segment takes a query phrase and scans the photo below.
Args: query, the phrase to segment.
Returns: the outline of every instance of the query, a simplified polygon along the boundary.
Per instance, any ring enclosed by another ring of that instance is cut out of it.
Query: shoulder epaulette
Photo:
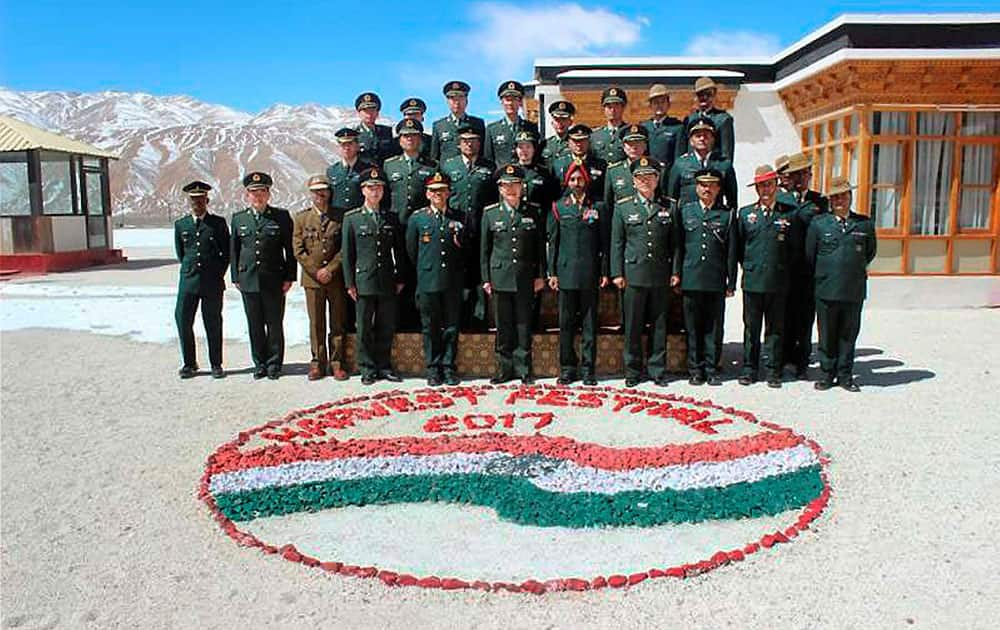
[[[484,208],[484,212],[495,208],[499,208],[501,204],[497,203],[494,203]]]
[[[608,168],[616,167],[616,166],[624,164],[628,161],[626,160],[618,160],[620,161],[613,162],[608,164]]]
[[[633,200],[633,196],[628,196],[617,200],[615,205],[619,205],[623,203],[632,202]]]
[[[401,160],[403,156],[401,155],[396,155],[385,159],[383,163],[387,163],[389,162]]]
[[[354,214],[358,214],[362,208],[358,207],[353,209],[346,212],[345,212],[344,216],[346,219],[346,217]]]

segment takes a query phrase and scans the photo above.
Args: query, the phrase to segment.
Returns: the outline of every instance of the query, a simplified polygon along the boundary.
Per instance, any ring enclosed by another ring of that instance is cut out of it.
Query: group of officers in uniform
[[[596,129],[574,122],[575,105],[562,99],[548,106],[556,134],[540,141],[536,124],[522,117],[523,85],[507,80],[496,90],[505,117],[489,124],[467,112],[469,85],[451,80],[442,88],[450,113],[424,131],[425,103],[417,97],[404,100],[396,130],[378,123],[382,101],[369,91],[355,99],[360,123],[336,131],[341,159],[306,182],[312,204],[295,215],[270,205],[271,176],[257,171],[243,178],[248,208],[233,215],[230,225],[208,211],[209,184],[196,180],[184,187],[192,211],[174,224],[181,279],[176,310],[185,379],[198,373],[192,324],[200,303],[213,376],[223,378],[221,309],[226,268],[241,294],[247,319],[255,378],[280,378],[283,362],[285,296],[301,269],[313,352],[308,379],[350,378],[344,343],[353,318],[356,329],[356,362],[363,383],[401,380],[389,361],[396,330],[421,331],[428,385],[459,384],[456,363],[459,330],[486,330],[486,304],[492,304],[496,330],[494,382],[533,382],[532,339],[542,290],[558,291],[560,384],[595,384],[598,296],[609,284],[621,292],[625,384],[631,388],[645,379],[667,386],[666,343],[669,305],[678,294],[682,299],[690,384],[719,385],[725,299],[735,294],[738,271],[742,267],[744,346],[740,385],[754,384],[762,368],[768,386],[781,387],[786,365],[799,380],[807,377],[814,320],[818,319],[821,375],[814,387],[859,390],[851,374],[867,275],[876,246],[873,223],[852,210],[852,188],[846,179],[834,177],[826,196],[808,188],[812,178],[810,159],[800,152],[757,167],[752,184],[759,200],[739,209],[733,159],[735,143],[732,115],[714,105],[718,86],[708,77],[695,82],[696,109],[683,120],[668,116],[670,92],[658,84],[648,90],[649,119],[637,124],[623,121],[628,94],[618,86],[604,89],[601,102],[606,124]],[[762,328],[766,365],[760,367]]]

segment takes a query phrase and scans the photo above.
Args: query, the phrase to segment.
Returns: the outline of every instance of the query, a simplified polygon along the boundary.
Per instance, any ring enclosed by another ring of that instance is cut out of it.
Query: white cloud
[[[758,33],[747,31],[715,31],[706,34],[698,35],[689,41],[684,51],[686,55],[697,56],[730,57],[768,56],[774,55],[782,49],[776,36],[765,33]]]
[[[471,29],[458,37],[458,48],[463,54],[482,57],[503,75],[517,72],[538,56],[608,54],[630,47],[639,42],[641,28],[649,23],[643,18],[630,18],[605,9],[586,9],[576,3],[525,6],[500,2],[486,2],[470,5]]]

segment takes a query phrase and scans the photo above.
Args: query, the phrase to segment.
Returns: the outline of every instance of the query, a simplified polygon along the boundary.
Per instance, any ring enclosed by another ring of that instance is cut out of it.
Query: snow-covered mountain
[[[303,184],[310,173],[322,172],[338,154],[334,131],[358,118],[352,108],[309,104],[298,106],[277,104],[255,115],[184,96],[161,97],[142,93],[112,92],[89,93],[67,92],[24,92],[0,88],[0,113],[113,152],[121,158],[110,165],[114,213],[127,222],[164,223],[186,210],[186,200],[180,188],[191,179],[203,179],[216,187],[211,201],[214,212],[228,213],[243,206],[241,176],[250,170],[268,171],[275,179],[273,204],[295,210],[306,201]]]

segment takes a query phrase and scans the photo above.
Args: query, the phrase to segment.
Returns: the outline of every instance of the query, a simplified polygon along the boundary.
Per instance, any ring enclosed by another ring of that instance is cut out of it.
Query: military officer
[[[460,217],[465,229],[465,264],[462,325],[465,329],[486,329],[486,305],[479,275],[480,264],[478,247],[480,234],[480,224],[484,208],[496,200],[497,189],[493,179],[495,168],[493,163],[480,156],[481,133],[473,125],[465,124],[458,131],[460,153],[444,161],[440,166],[441,171],[451,179],[449,208]]]
[[[720,204],[722,174],[716,169],[703,169],[695,174],[698,201],[686,204],[680,209],[675,234],[676,249],[673,261],[672,287],[680,287],[683,293],[683,310],[687,339],[687,362],[690,384],[697,386],[706,383],[713,386],[721,385],[720,364],[724,325],[725,298],[734,296],[734,290],[728,287],[727,278],[730,269],[728,262],[732,210]]]
[[[515,154],[515,163],[521,166],[524,171],[524,188],[523,195],[526,200],[536,204],[543,208],[550,208],[552,204],[559,196],[560,186],[548,168],[538,160],[537,144],[538,140],[537,136],[532,130],[522,130],[516,135]]]
[[[499,86],[497,92],[504,114],[502,119],[492,122],[486,127],[485,142],[483,149],[483,155],[486,159],[499,165],[503,165],[515,161],[515,146],[519,132],[524,131],[531,131],[537,139],[538,133],[538,125],[521,117],[520,112],[522,106],[524,91],[523,85],[516,81],[506,81]]]
[[[569,151],[556,158],[553,169],[553,174],[562,187],[560,196],[566,192],[565,185],[566,179],[565,175],[570,165],[574,163],[582,163],[587,169],[590,175],[589,198],[595,202],[599,200],[603,203],[606,177],[608,166],[607,162],[590,151],[590,141],[593,133],[590,127],[584,124],[576,124],[569,128],[567,135]]]
[[[523,384],[534,383],[532,368],[532,311],[534,295],[542,290],[545,284],[545,248],[540,207],[522,200],[524,171],[520,166],[509,164],[498,169],[497,178],[501,198],[499,203],[486,207],[483,217],[480,244],[482,289],[492,298],[496,327],[496,349],[497,373],[490,381],[494,384],[501,384],[519,376]]]
[[[809,189],[812,178],[811,161],[804,153],[796,153],[790,157],[785,172],[789,180],[791,197],[798,206],[798,215],[803,227],[794,244],[796,256],[785,316],[787,333],[784,344],[785,351],[784,359],[794,367],[797,379],[806,379],[811,356],[813,326],[816,312],[814,283],[812,269],[805,260],[805,237],[810,223],[817,216],[829,211],[829,202],[820,192]]]
[[[360,120],[357,126],[360,157],[377,165],[381,165],[385,159],[398,153],[399,148],[393,137],[391,127],[377,123],[381,107],[381,101],[377,94],[370,92],[365,92],[356,97],[355,104]]]
[[[731,241],[729,287],[735,289],[737,264],[742,266],[744,340],[743,360],[739,384],[749,385],[755,382],[759,371],[762,321],[764,325],[764,343],[767,356],[767,385],[779,389],[782,385],[782,337],[784,333],[785,304],[788,297],[789,279],[794,261],[794,241],[800,237],[801,225],[796,215],[796,208],[777,201],[778,182],[776,173],[770,165],[762,165],[756,169],[753,183],[759,198],[757,202],[740,208],[736,218]]]
[[[400,111],[404,119],[412,119],[421,124],[422,128],[425,128],[424,122],[424,118],[427,106],[425,102],[421,99],[416,97],[409,97],[402,102],[400,106]],[[421,134],[420,155],[426,163],[434,163],[431,157],[431,148],[432,140],[431,135],[423,131]]]
[[[427,384],[433,387],[443,384],[456,385],[460,383],[456,368],[456,362],[463,283],[463,255],[464,225],[448,208],[450,178],[439,171],[428,177],[425,183],[428,205],[414,213],[406,227],[406,248],[412,267],[416,269],[416,301],[419,305]]]
[[[613,213],[616,200],[634,196],[634,188],[631,170],[631,164],[644,155],[648,155],[647,151],[648,132],[644,126],[637,124],[629,124],[621,128],[621,140],[626,159],[608,165],[607,174],[605,179],[604,206],[608,213]],[[661,183],[663,175],[661,172]]]
[[[777,200],[792,205],[798,205],[797,200],[791,191],[792,189],[791,178],[787,172],[789,164],[789,156],[786,154],[781,154],[775,158],[774,169],[778,176],[778,187]]]
[[[296,278],[297,265],[292,243],[293,222],[287,210],[269,206],[273,179],[265,172],[252,172],[244,177],[243,182],[250,207],[233,215],[231,234],[231,281],[240,290],[248,324],[252,360],[255,367],[253,375],[255,379],[266,377],[275,380],[280,377],[283,365],[284,351],[283,323],[285,296]]]
[[[846,177],[834,177],[831,182],[829,193],[830,212],[816,215],[808,228],[806,243],[806,259],[815,271],[815,292],[819,337],[818,350],[822,375],[815,385],[816,390],[828,390],[836,382],[847,391],[856,392],[860,389],[853,377],[853,365],[856,340],[860,330],[862,306],[866,295],[867,267],[876,255],[876,232],[870,218],[851,211],[853,189]]]
[[[677,155],[679,156],[690,151],[689,142],[691,127],[697,120],[703,117],[710,117],[714,124],[717,138],[713,150],[717,157],[727,159],[733,163],[734,157],[735,138],[733,120],[731,114],[715,106],[718,86],[710,77],[702,77],[695,82],[694,89],[696,100],[696,110],[687,116],[684,121],[683,132],[677,147]]]
[[[294,216],[293,251],[301,267],[301,282],[305,295],[310,334],[311,358],[308,380],[319,380],[329,374],[339,381],[347,380],[349,376],[346,357],[347,304],[343,278],[341,249],[343,217],[335,217],[329,208],[330,186],[328,178],[321,173],[308,178],[305,184],[313,202]]]
[[[361,205],[362,199],[360,180],[361,174],[373,167],[374,163],[360,156],[359,132],[355,129],[346,127],[340,129],[335,133],[341,152],[340,160],[329,166],[326,173],[331,185],[330,207],[336,217],[342,217],[345,212]]]
[[[179,334],[183,364],[178,374],[183,380],[196,376],[197,366],[193,324],[199,302],[208,344],[212,376],[217,379],[226,376],[222,366],[222,313],[225,273],[230,261],[229,232],[225,219],[208,211],[210,185],[201,181],[192,181],[181,189],[187,194],[191,212],[177,220],[174,225],[175,252],[180,265],[179,283],[175,311],[175,318]]]
[[[434,122],[432,130],[431,159],[439,165],[443,165],[446,160],[459,155],[459,128],[464,126],[471,127],[478,135],[481,143],[485,133],[485,124],[483,119],[467,114],[468,94],[471,89],[467,83],[460,81],[450,81],[444,85],[443,90],[450,111],[449,115]]]
[[[603,90],[601,101],[603,113],[607,122],[599,128],[594,130],[591,139],[591,149],[595,155],[610,164],[625,159],[620,137],[620,129],[626,124],[623,119],[624,111],[627,105],[627,95],[625,90],[615,86]]]
[[[599,290],[609,284],[607,261],[598,208],[589,197],[590,173],[582,163],[573,162],[567,169],[566,195],[556,203],[547,220],[547,263],[549,288],[558,291],[559,343],[560,372],[557,382],[562,385],[571,384],[580,374],[584,385],[596,385],[596,339]],[[575,349],[575,336],[579,329],[581,335],[580,356],[579,362]]]
[[[644,156],[632,163],[631,167],[636,195],[617,202],[613,218],[610,252],[610,274],[616,287],[623,291],[625,385],[632,388],[641,382],[643,369],[642,334],[646,324],[650,326],[649,355],[646,367],[649,377],[659,385],[666,386],[669,380],[666,370],[666,342],[669,287],[672,265],[675,207],[673,201],[657,199],[657,187],[661,166],[655,159]]]
[[[364,200],[361,206],[347,213],[344,218],[342,251],[344,279],[348,294],[356,303],[357,315],[356,353],[363,384],[370,385],[380,378],[395,383],[402,380],[391,367],[391,351],[397,316],[397,295],[403,287],[404,246],[398,216],[389,210],[382,210],[380,206],[385,188],[385,181],[379,167],[372,167],[362,175],[361,187]]]
[[[568,129],[572,127],[576,109],[570,101],[560,100],[552,103],[548,109],[555,134],[548,137],[543,141],[541,148],[541,160],[548,168],[553,169],[557,158],[564,154],[569,152],[568,143]]]
[[[677,155],[677,145],[684,131],[684,125],[682,121],[668,114],[670,106],[670,95],[666,86],[662,84],[654,84],[649,91],[647,99],[651,115],[650,119],[641,123],[648,133],[648,154],[662,163],[664,167],[664,172],[668,174]]]
[[[716,135],[715,123],[708,116],[694,119],[688,131],[691,149],[676,159],[669,173],[668,183],[665,190],[666,195],[677,200],[682,205],[698,200],[695,190],[694,174],[700,170],[711,168],[718,170],[723,174],[722,191],[723,205],[733,208],[737,207],[738,200],[736,178],[731,160],[720,156],[713,151]]]

